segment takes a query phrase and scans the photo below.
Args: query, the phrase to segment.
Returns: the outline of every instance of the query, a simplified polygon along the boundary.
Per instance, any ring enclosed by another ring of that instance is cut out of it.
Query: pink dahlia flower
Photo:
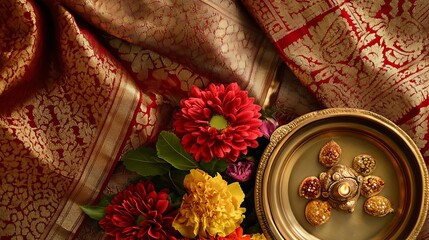
[[[156,192],[152,183],[148,181],[144,183],[140,182],[136,185],[129,185],[127,189],[115,195],[110,205],[106,206],[106,216],[98,222],[107,235],[106,239],[157,239],[176,239],[179,233],[172,226],[172,222],[177,214],[177,210],[173,210],[168,199],[168,190],[166,189]]]
[[[256,166],[255,162],[246,160],[241,162],[235,163],[229,163],[226,170],[227,175],[239,182],[245,182],[249,181],[252,177],[255,170]]]
[[[275,131],[278,126],[279,125],[277,121],[271,118],[266,118],[268,119],[263,120],[262,124],[260,127],[261,132],[262,132],[264,137],[268,139],[270,138],[271,134]]]
[[[189,99],[182,99],[180,103],[181,111],[175,114],[175,120],[173,124],[176,133],[181,139],[181,143],[185,150],[191,153],[197,162],[203,160],[208,162],[215,158],[221,159],[224,158],[230,162],[235,162],[241,154],[247,154],[247,148],[250,147],[254,148],[258,146],[256,139],[262,135],[260,128],[262,121],[259,119],[261,106],[254,104],[254,98],[248,97],[247,91],[240,90],[238,83],[232,83],[226,86],[211,84],[204,90],[192,85]]]

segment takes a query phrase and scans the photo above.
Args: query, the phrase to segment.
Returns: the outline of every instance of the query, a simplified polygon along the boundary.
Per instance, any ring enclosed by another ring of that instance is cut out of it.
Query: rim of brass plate
[[[409,232],[407,239],[416,239],[424,224],[429,206],[429,177],[426,165],[419,149],[412,139],[398,126],[386,118],[376,113],[366,110],[351,108],[329,108],[322,110],[316,111],[305,114],[297,118],[285,125],[280,126],[272,135],[268,145],[265,149],[260,161],[256,175],[255,186],[255,206],[258,219],[264,234],[269,239],[288,239],[281,236],[276,236],[273,230],[269,226],[268,220],[271,214],[264,211],[262,191],[263,179],[269,160],[273,158],[272,154],[278,146],[279,143],[284,140],[285,136],[311,122],[327,118],[344,116],[349,117],[353,117],[364,118],[377,123],[388,129],[399,136],[402,140],[409,148],[416,160],[419,168],[414,170],[421,174],[422,197],[418,219],[416,223]]]

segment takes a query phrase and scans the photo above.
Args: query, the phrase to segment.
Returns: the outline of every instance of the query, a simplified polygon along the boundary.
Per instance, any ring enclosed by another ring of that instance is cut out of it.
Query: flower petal
[[[174,115],[173,127],[177,136],[182,137],[181,143],[186,151],[190,152],[197,161],[203,160],[207,162],[214,158],[224,158],[232,162],[236,161],[239,155],[247,151],[247,147],[253,147],[257,146],[256,138],[263,136],[259,128],[262,123],[260,119],[260,106],[253,103],[254,99],[249,97],[247,92],[240,89],[237,83],[233,83],[226,85],[221,84],[217,85],[210,83],[204,91],[196,87],[191,87],[191,97],[185,100],[180,102],[181,111]],[[218,130],[209,126],[209,122],[213,115],[222,115],[227,121],[226,127]],[[227,149],[224,144],[228,144],[230,149],[236,149],[233,151]]]
[[[109,237],[115,236],[118,239],[134,239],[138,236],[142,236],[142,240],[146,238],[146,233],[153,238],[162,239],[168,239],[172,237],[180,236],[178,232],[172,227],[172,217],[177,213],[172,208],[168,200],[168,190],[166,189],[156,192],[153,182],[147,181],[145,182],[140,182],[135,185],[131,184],[124,190],[116,194],[110,205],[106,206],[106,216],[98,222],[101,227]]]

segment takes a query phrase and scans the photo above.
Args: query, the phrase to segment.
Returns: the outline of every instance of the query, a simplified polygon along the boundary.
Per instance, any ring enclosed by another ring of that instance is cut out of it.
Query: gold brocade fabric
[[[1,161],[0,166],[1,195],[0,216],[0,239],[45,239],[65,237],[75,232],[83,216],[78,205],[95,199],[106,180],[120,153],[129,130],[127,126],[134,116],[135,110],[139,102],[139,94],[131,77],[101,47],[87,29],[79,27],[70,13],[59,5],[52,9],[56,17],[48,20],[56,22],[54,27],[42,16],[44,9],[27,2],[3,1],[1,10],[3,35],[1,80],[6,86],[2,91],[0,130]],[[49,38],[47,32],[55,33],[56,39]],[[126,126],[119,129],[115,126]]]
[[[299,1],[276,0],[272,1],[264,0],[257,1],[243,0],[245,6],[277,48],[278,52],[303,85],[326,107],[350,107],[366,109],[379,113],[398,124],[414,141],[420,149],[427,165],[429,164],[429,28],[429,8],[426,1],[344,0],[333,1],[329,0]],[[429,237],[429,221],[426,222],[418,238],[425,239]]]
[[[190,85],[204,86],[211,82],[222,83],[236,82],[265,107],[276,107],[283,110],[279,115],[280,121],[285,122],[304,113],[324,107],[357,107],[375,111],[393,120],[409,133],[421,149],[426,159],[429,155],[428,72],[428,10],[425,1],[343,1],[319,0],[315,1],[221,0],[182,1],[110,0],[1,0],[0,5],[0,239],[93,239],[102,237],[91,222],[84,222],[84,215],[78,205],[94,203],[103,191],[110,193],[118,192],[132,176],[116,165],[121,156],[126,150],[153,143],[161,130],[169,126],[172,112],[180,98],[187,96]],[[421,235],[422,239],[429,235],[429,227],[425,226]]]
[[[273,46],[242,8],[234,2],[224,0],[221,5],[213,1],[195,2],[185,1],[168,3],[136,1],[25,1],[6,0],[0,3],[0,113],[0,233],[1,239],[67,239],[76,235],[85,216],[78,205],[93,203],[107,183],[121,154],[128,149],[152,143],[161,129],[167,127],[171,118],[171,110],[176,106],[179,99],[186,96],[191,85],[203,86],[210,82],[237,82],[263,105],[268,94],[275,92],[277,69],[282,63]]]
[[[429,115],[429,84],[427,80],[429,76],[429,10],[425,1],[401,1],[367,0],[351,1],[345,0],[335,1],[321,0],[305,2],[283,1],[263,1],[244,1],[246,6],[273,42],[279,53],[301,82],[325,107],[352,107],[370,110],[381,114],[398,124],[410,135],[420,148],[428,164],[429,162],[429,135],[428,131]]]

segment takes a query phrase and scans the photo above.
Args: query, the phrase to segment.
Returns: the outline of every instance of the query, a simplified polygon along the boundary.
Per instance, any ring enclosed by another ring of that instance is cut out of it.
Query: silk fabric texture
[[[4,239],[54,239],[85,238],[94,231],[85,227],[80,231],[84,217],[78,205],[94,203],[101,193],[118,191],[124,181],[120,170],[114,171],[121,154],[130,149],[152,144],[161,130],[169,126],[172,112],[181,98],[186,96],[191,85],[204,86],[211,82],[220,83],[236,82],[263,106],[282,109],[278,116],[283,123],[309,111],[327,107],[355,107],[374,111],[394,121],[412,137],[428,162],[428,66],[428,7],[424,1],[330,1],[326,0],[306,1],[145,1],[126,0],[86,1],[43,1],[5,0],[0,3],[0,194],[0,236]],[[429,234],[426,225],[421,234],[421,239]]]

